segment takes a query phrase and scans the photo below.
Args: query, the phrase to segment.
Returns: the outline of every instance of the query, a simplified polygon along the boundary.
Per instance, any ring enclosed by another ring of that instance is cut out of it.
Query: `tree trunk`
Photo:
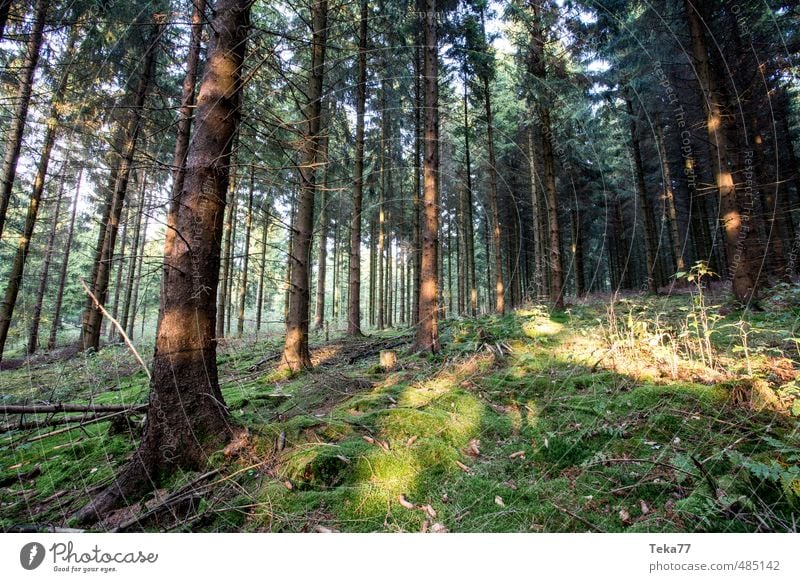
[[[40,321],[45,296],[48,286],[50,269],[57,231],[66,178],[66,163],[65,163],[60,177],[57,197],[53,209],[52,221],[44,258],[38,291],[29,329],[27,354],[30,355],[34,353],[38,350]]]
[[[438,329],[438,291],[437,278],[439,238],[439,210],[437,206],[439,181],[438,118],[438,47],[436,17],[436,0],[426,0],[424,19],[424,91],[425,103],[423,139],[424,145],[423,180],[423,194],[422,246],[420,272],[419,301],[419,316],[415,344],[415,350],[437,353],[440,349]]]
[[[325,315],[325,299],[327,268],[327,251],[329,218],[328,211],[329,202],[328,193],[328,146],[329,134],[326,127],[321,142],[321,162],[324,166],[321,193],[321,205],[319,219],[320,224],[318,260],[318,272],[316,298],[314,329],[320,330],[324,329]]]
[[[261,241],[261,258],[259,270],[259,282],[257,298],[256,317],[256,334],[260,333],[262,321],[263,303],[266,272],[266,263],[267,245],[269,233],[269,229],[271,224],[270,216],[268,212],[263,212],[262,234]]]
[[[367,64],[368,4],[368,0],[361,0],[360,5],[359,44],[358,61],[359,65],[356,92],[356,124],[354,172],[353,213],[351,220],[350,239],[349,292],[348,320],[347,334],[353,336],[361,336],[361,308],[360,304],[361,286],[361,231],[363,200],[364,139],[366,92]]]
[[[13,0],[0,0],[0,40],[4,39],[4,32],[7,22],[11,5]]]
[[[65,244],[57,289],[57,293],[53,311],[53,317],[47,347],[48,350],[52,350],[56,347],[57,333],[60,323],[60,318],[64,292],[67,282],[66,282],[69,260],[73,237],[79,197],[82,174],[82,167],[78,172],[76,180],[76,189],[72,203],[72,209],[69,228]]]
[[[114,186],[114,191],[105,228],[101,224],[102,242],[98,245],[97,260],[91,288],[100,305],[104,305],[106,301],[114,249],[122,210],[124,205],[131,168],[139,134],[143,124],[143,108],[153,77],[158,45],[163,25],[159,15],[144,55],[141,77],[138,84],[129,122],[124,132],[124,145],[119,167]],[[88,298],[83,319],[81,349],[99,349],[102,314],[92,300]]]
[[[237,178],[234,168],[229,178],[228,197],[224,230],[224,240],[221,259],[222,269],[216,324],[217,337],[221,339],[225,337],[226,313],[229,301],[229,282],[232,276],[232,261],[234,242],[233,237],[236,212],[237,208],[236,183]],[[231,158],[235,157],[235,141]]]
[[[247,213],[245,227],[245,235],[242,272],[237,328],[237,337],[241,338],[244,332],[245,309],[246,305],[248,280],[249,257],[250,251],[250,240],[252,228],[253,214],[254,176],[254,168],[251,163],[250,172],[250,179],[248,200]]]
[[[2,237],[6,217],[14,185],[16,174],[33,86],[35,72],[38,64],[43,38],[45,20],[50,0],[36,0],[33,23],[26,49],[26,57],[21,71],[14,112],[11,121],[6,140],[5,151],[0,179],[0,237]]]
[[[422,185],[421,179],[422,163],[422,111],[423,107],[422,96],[422,58],[421,54],[422,36],[418,27],[416,35],[417,39],[415,48],[414,71],[415,80],[414,87],[415,96],[414,101],[414,171],[412,201],[412,210],[413,214],[412,227],[413,231],[412,236],[414,274],[411,324],[416,327],[420,322],[419,312],[421,283],[422,231],[421,219],[422,205],[421,201]]]
[[[741,210],[733,177],[733,164],[727,141],[728,122],[723,110],[723,98],[710,71],[709,55],[704,28],[704,20],[690,0],[684,0],[684,6],[691,34],[693,58],[698,81],[704,97],[702,100],[706,115],[706,127],[711,148],[711,157],[716,181],[729,270],[733,282],[732,287],[735,298],[742,303],[747,304],[754,299],[758,289],[758,268],[760,264],[747,234],[753,231],[749,224],[742,224],[747,221]]]
[[[176,240],[170,255],[165,256],[163,276],[167,278],[161,303],[145,432],[138,451],[118,475],[116,481],[79,512],[76,519],[80,523],[94,521],[133,495],[141,494],[178,468],[197,470],[206,464],[209,450],[217,450],[232,434],[217,376],[215,330],[216,290],[219,280],[220,242],[232,144],[238,122],[242,88],[240,78],[249,23],[250,0],[219,0],[216,4],[205,72],[199,93],[196,132],[189,149],[182,199],[176,218],[176,228],[183,236]]]
[[[583,252],[581,219],[580,214],[577,208],[573,207],[571,211],[572,241],[572,249],[574,262],[575,274],[576,295],[579,299],[584,296],[586,292],[584,273],[584,254]]]
[[[314,201],[316,190],[316,165],[319,154],[323,83],[327,29],[328,0],[314,0],[312,8],[312,54],[305,117],[306,126],[301,155],[300,174],[300,192],[297,212],[292,228],[295,237],[293,251],[289,259],[292,265],[290,297],[285,346],[283,354],[283,363],[293,373],[312,366],[308,346],[309,316],[309,258],[313,231]]]

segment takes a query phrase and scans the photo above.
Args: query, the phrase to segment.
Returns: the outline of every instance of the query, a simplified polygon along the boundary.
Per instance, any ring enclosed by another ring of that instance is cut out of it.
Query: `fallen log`
[[[89,424],[102,421],[119,415],[140,413],[146,411],[147,405],[141,405],[134,407],[120,410],[113,414],[108,414],[104,413],[100,414],[84,415],[86,414],[44,419],[39,421],[30,421],[0,426],[0,433],[8,432],[14,430],[34,430],[39,428],[66,425],[67,424]]]
[[[89,405],[62,403],[57,403],[53,404],[29,405],[0,405],[0,414],[32,414],[51,413],[74,412],[91,412],[96,413],[103,412],[107,413],[112,412],[122,412],[132,410],[136,408],[144,409],[147,405],[141,405],[133,408],[129,405]]]

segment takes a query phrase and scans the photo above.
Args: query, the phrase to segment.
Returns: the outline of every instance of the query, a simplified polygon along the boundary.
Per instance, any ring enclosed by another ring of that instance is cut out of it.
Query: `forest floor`
[[[725,311],[722,297],[686,292],[654,297],[592,297],[559,313],[534,306],[501,317],[491,316],[442,322],[443,352],[436,356],[410,355],[411,333],[408,329],[372,333],[362,340],[314,337],[314,370],[289,379],[276,369],[280,338],[227,340],[219,351],[222,391],[234,421],[248,430],[243,437],[210,457],[208,473],[179,473],[148,497],[116,512],[95,527],[99,530],[138,531],[575,532],[796,531],[800,504],[800,403],[798,332],[799,292],[788,287],[774,289],[760,312]],[[136,445],[141,422],[133,415],[130,422],[101,422],[64,430],[63,425],[0,434],[0,529],[9,530],[24,524],[70,526],[69,516],[112,478]],[[59,402],[132,405],[146,402],[148,379],[125,347],[109,347],[99,353],[0,372],[1,403]],[[378,350],[391,348],[399,355],[395,370],[378,366]],[[6,426],[20,421],[8,415]]]

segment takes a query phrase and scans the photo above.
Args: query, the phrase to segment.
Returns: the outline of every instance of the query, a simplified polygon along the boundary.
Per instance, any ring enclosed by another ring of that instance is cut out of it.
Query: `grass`
[[[442,355],[424,359],[398,349],[400,369],[386,373],[376,366],[377,356],[350,364],[342,356],[354,347],[344,342],[327,349],[324,366],[289,379],[259,361],[277,342],[232,342],[223,348],[220,359],[223,394],[235,421],[250,430],[246,449],[237,456],[212,455],[211,463],[221,474],[199,502],[169,524],[149,524],[148,528],[202,531],[311,531],[321,528],[350,531],[560,532],[564,531],[645,532],[786,530],[793,527],[800,502],[800,475],[796,474],[800,443],[788,386],[797,376],[798,354],[774,347],[794,333],[794,313],[787,309],[775,315],[745,315],[753,332],[750,367],[742,365],[731,314],[717,320],[715,369],[703,368],[691,351],[691,338],[680,337],[685,297],[634,299],[616,305],[616,320],[608,316],[606,303],[592,302],[553,314],[539,306],[507,315],[444,323]],[[22,474],[39,464],[41,474],[33,480],[0,489],[0,524],[62,522],[89,497],[86,490],[110,480],[137,443],[131,435],[108,436],[107,422],[25,444],[21,434],[9,433],[0,443],[0,479]],[[147,380],[124,352],[112,348],[89,358],[0,374],[6,401],[41,398],[74,402],[129,403],[145,401]],[[760,408],[753,406],[754,381],[763,389],[786,396]],[[197,476],[181,473],[168,485],[175,489]]]

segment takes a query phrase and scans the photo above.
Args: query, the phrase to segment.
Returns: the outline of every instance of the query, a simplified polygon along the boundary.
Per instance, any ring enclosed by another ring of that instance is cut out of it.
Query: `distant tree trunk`
[[[139,135],[143,124],[143,108],[153,77],[157,50],[163,26],[159,15],[155,25],[145,53],[140,77],[129,121],[124,131],[124,144],[120,164],[113,188],[113,195],[105,228],[101,222],[102,242],[98,245],[97,262],[91,288],[100,305],[105,305],[112,262],[121,213],[124,205],[128,182]],[[88,298],[83,319],[81,349],[99,349],[102,315],[101,311],[96,307],[93,300]]]
[[[423,191],[422,248],[420,269],[419,316],[415,344],[415,350],[437,353],[440,349],[438,329],[438,293],[437,276],[439,243],[438,196],[439,179],[438,118],[438,48],[436,16],[436,0],[426,0],[424,19],[424,88],[425,106],[423,142],[424,140]]]
[[[13,189],[22,143],[32,91],[35,72],[39,61],[46,15],[51,0],[36,0],[32,28],[27,44],[25,61],[20,74],[15,106],[6,138],[4,158],[0,178],[0,237],[2,237],[4,226]],[[5,7],[7,16],[8,6]]]
[[[229,271],[229,276],[225,282],[227,286],[226,295],[226,302],[224,311],[225,323],[225,336],[230,338],[231,332],[232,310],[235,301],[234,298],[236,275],[237,244],[238,211],[238,198],[236,198],[233,207],[233,221],[231,231],[231,241],[230,252],[228,257]]]
[[[631,147],[634,163],[636,190],[644,220],[644,229],[645,239],[647,283],[650,293],[658,293],[658,281],[655,273],[658,257],[656,239],[656,230],[652,208],[646,189],[641,151],[635,115],[631,100],[626,93],[625,98],[627,112],[629,117],[629,125],[631,141]]]
[[[143,188],[141,194],[140,215],[137,227],[133,255],[131,259],[126,301],[121,326],[126,329],[127,334],[132,340],[134,333],[135,318],[137,311],[145,248],[147,230],[149,221],[149,214],[146,210],[147,206],[147,191]]]
[[[758,289],[758,272],[760,260],[748,234],[753,231],[747,224],[742,225],[745,219],[741,210],[733,177],[733,164],[727,141],[728,122],[724,113],[723,98],[710,71],[709,56],[704,27],[704,19],[698,11],[698,7],[689,0],[684,0],[684,6],[692,39],[692,54],[698,81],[704,98],[702,100],[706,115],[706,127],[711,148],[711,158],[715,176],[729,269],[732,280],[733,295],[739,301],[747,305],[756,296]]]
[[[146,194],[147,182],[146,174],[143,170],[140,174],[140,180],[141,184],[139,202],[136,213],[132,218],[135,222],[133,237],[131,244],[131,255],[128,261],[128,269],[121,315],[119,321],[122,328],[127,329],[130,314],[134,283],[136,279],[136,273],[139,256],[140,239],[144,217],[144,210]]]
[[[58,133],[60,118],[60,109],[62,108],[71,70],[71,60],[77,38],[77,26],[73,26],[66,49],[67,60],[63,65],[63,72],[53,95],[44,138],[22,233],[18,241],[16,253],[8,277],[8,283],[3,300],[0,304],[0,360],[2,358],[24,271],[31,239],[36,223],[50,163],[50,158]]]
[[[537,178],[534,153],[533,127],[529,127],[527,131],[527,137],[530,187],[531,189],[532,223],[534,264],[533,283],[536,298],[541,297],[543,293],[543,283],[542,279],[543,265],[541,249],[541,243],[542,235],[540,227],[541,222],[539,214],[540,205],[539,198],[539,193],[537,187]]]
[[[216,331],[218,339],[225,337],[226,312],[229,301],[229,282],[232,276],[232,260],[234,243],[233,236],[238,197],[236,195],[236,175],[234,169],[231,173],[229,181],[227,203],[224,227],[224,239],[221,258],[222,266],[221,283],[219,291],[219,298],[216,323]],[[235,157],[235,141],[231,157]]]
[[[266,274],[266,265],[267,245],[269,233],[269,229],[271,224],[270,216],[267,212],[263,212],[262,234],[261,241],[261,247],[262,251],[259,272],[259,282],[257,299],[256,318],[256,330],[257,336],[261,329],[264,291]]]
[[[131,209],[129,204],[125,204],[124,212],[124,216],[121,221],[122,225],[122,233],[120,239],[120,247],[118,252],[112,263],[112,267],[115,267],[114,297],[111,306],[111,314],[113,319],[119,321],[119,312],[122,280],[125,269],[125,259],[128,241],[128,232],[129,222],[131,218]],[[117,334],[117,329],[113,326],[109,325],[107,335],[109,341],[113,341]]]
[[[315,316],[314,329],[320,330],[324,329],[325,316],[325,299],[327,268],[327,251],[329,218],[328,211],[329,200],[328,195],[328,132],[326,127],[321,142],[321,150],[320,155],[323,166],[323,175],[321,193],[321,205],[319,217],[320,226],[318,260],[318,272],[316,296]]]
[[[369,323],[372,328],[376,323],[376,282],[377,272],[376,268],[377,256],[377,238],[376,217],[373,215],[370,219],[370,250],[369,273]]]
[[[361,286],[361,231],[363,200],[364,164],[364,136],[366,92],[367,64],[368,0],[360,0],[360,20],[359,29],[358,76],[356,91],[356,124],[353,199],[353,214],[351,219],[350,240],[349,295],[347,334],[353,336],[361,336],[361,308],[360,304]]]
[[[67,281],[68,266],[73,237],[79,197],[80,193],[80,186],[82,175],[82,167],[78,172],[76,180],[76,190],[73,199],[71,216],[66,241],[64,247],[57,291],[53,312],[53,317],[47,347],[48,350],[53,350],[56,346],[57,334],[60,323],[61,310],[63,301],[63,296]]]
[[[146,428],[138,451],[118,474],[115,482],[76,515],[79,524],[94,521],[133,495],[141,494],[178,468],[197,470],[206,465],[209,450],[215,450],[230,438],[232,431],[218,382],[215,333],[216,290],[219,280],[220,242],[232,143],[238,120],[242,89],[240,80],[249,21],[250,0],[218,0],[215,9],[206,67],[199,93],[196,130],[189,151],[182,199],[176,218],[176,229],[183,235],[173,246],[171,255],[165,256],[163,276],[168,278],[161,303]]]
[[[300,165],[300,192],[297,212],[292,228],[295,237],[293,252],[289,259],[292,265],[292,271],[287,331],[282,363],[293,373],[312,366],[308,347],[309,315],[309,264],[311,243],[313,231],[314,201],[316,190],[316,175],[315,165],[319,154],[320,124],[327,29],[328,0],[314,0],[312,7],[312,52],[305,118],[306,125]]]
[[[245,226],[245,235],[243,261],[237,325],[237,337],[241,338],[244,332],[245,311],[247,295],[248,277],[250,246],[250,240],[252,228],[253,214],[254,174],[254,168],[251,163],[250,170],[250,179],[247,212]]]
[[[664,204],[666,208],[667,217],[669,222],[674,260],[674,267],[677,272],[682,272],[686,270],[678,227],[677,213],[676,208],[667,153],[664,142],[663,129],[660,123],[656,119],[656,136],[660,159],[662,174]]]
[[[51,226],[45,253],[39,287],[37,292],[35,304],[31,319],[28,336],[28,345],[27,352],[30,356],[38,350],[40,321],[45,295],[48,288],[49,274],[58,226],[66,178],[66,162],[60,175],[57,198],[53,206],[53,214],[51,222]]]
[[[576,294],[578,298],[584,297],[586,291],[584,273],[584,256],[582,239],[583,235],[582,231],[580,214],[577,208],[573,207],[571,211],[572,241],[572,250],[574,261],[575,274]]]

